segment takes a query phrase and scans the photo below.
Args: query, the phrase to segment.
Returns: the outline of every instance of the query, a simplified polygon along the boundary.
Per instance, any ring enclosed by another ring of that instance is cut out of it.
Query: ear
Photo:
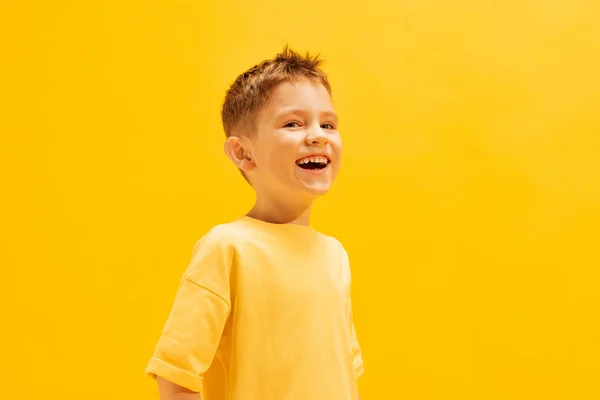
[[[251,155],[250,146],[247,140],[242,137],[231,136],[226,139],[224,146],[224,150],[229,159],[233,162],[236,167],[244,172],[248,172],[254,169],[256,165]]]

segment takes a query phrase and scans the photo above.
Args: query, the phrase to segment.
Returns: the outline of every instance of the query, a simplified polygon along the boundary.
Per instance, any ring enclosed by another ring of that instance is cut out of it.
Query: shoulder
[[[192,252],[191,259],[184,273],[185,278],[205,287],[221,282],[220,285],[225,286],[234,264],[235,256],[235,246],[237,234],[230,224],[222,224],[214,226],[204,233],[195,243]],[[211,286],[212,290],[216,289]]]
[[[240,226],[232,222],[215,225],[207,231],[198,239],[196,241],[194,245],[194,253],[201,249],[207,249],[214,250],[219,249],[224,250],[232,247],[235,243],[239,242],[239,239],[245,236],[245,232],[240,228]]]
[[[327,243],[327,247],[329,248],[331,253],[335,253],[337,258],[344,269],[350,270],[350,261],[348,252],[346,248],[341,241],[337,238],[333,236],[321,233],[319,233],[322,239]]]
[[[232,223],[224,223],[222,224],[214,225],[194,242],[193,256],[196,257],[203,254],[220,253],[227,253],[232,251],[235,245],[243,235],[238,226]]]
[[[320,236],[329,243],[332,247],[333,248],[340,253],[343,257],[348,258],[348,253],[346,249],[342,243],[339,239],[333,236],[322,233],[319,233]]]
[[[352,274],[348,252],[342,242],[336,237],[322,234],[323,239],[327,241],[330,252],[332,264],[332,267],[336,269],[336,276],[338,276],[343,287],[349,290],[352,280]]]
[[[195,241],[192,252],[192,264],[210,259],[214,262],[217,257],[221,263],[231,264],[235,258],[235,254],[238,252],[240,247],[244,247],[252,239],[252,232],[245,226],[235,219],[234,221],[214,225]]]

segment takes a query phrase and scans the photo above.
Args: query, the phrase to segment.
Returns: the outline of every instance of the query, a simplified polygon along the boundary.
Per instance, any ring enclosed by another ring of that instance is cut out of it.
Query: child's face
[[[327,90],[318,82],[303,79],[281,84],[272,92],[268,102],[257,116],[257,133],[251,141],[251,150],[254,166],[250,178],[256,190],[284,191],[286,196],[318,196],[327,192],[337,175],[340,167],[342,148],[341,138],[337,129],[338,122],[333,103]],[[313,162],[306,163],[301,161],[309,160]]]

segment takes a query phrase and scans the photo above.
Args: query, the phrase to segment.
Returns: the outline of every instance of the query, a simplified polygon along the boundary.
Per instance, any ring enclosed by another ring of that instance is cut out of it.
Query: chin
[[[318,182],[310,183],[302,182],[302,189],[304,193],[315,198],[324,195],[329,192],[331,185],[330,181],[326,183],[324,182]]]
[[[305,196],[312,198],[311,200],[328,193],[333,183],[335,174],[332,174],[332,171],[325,171],[321,174],[317,173],[313,174],[299,171],[295,175],[295,188],[300,196]]]

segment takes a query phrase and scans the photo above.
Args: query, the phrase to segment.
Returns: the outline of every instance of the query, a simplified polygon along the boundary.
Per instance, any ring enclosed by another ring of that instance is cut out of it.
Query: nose
[[[322,146],[328,143],[329,141],[326,133],[320,127],[316,127],[318,128],[311,129],[309,133],[306,138],[306,140],[307,144],[315,146]]]

